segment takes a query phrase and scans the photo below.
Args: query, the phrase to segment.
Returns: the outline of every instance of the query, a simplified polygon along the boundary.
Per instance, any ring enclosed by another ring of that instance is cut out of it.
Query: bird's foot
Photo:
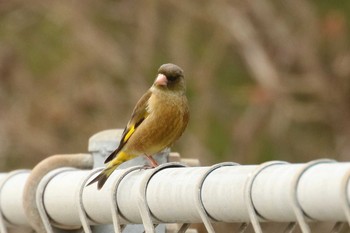
[[[145,155],[145,156],[150,163],[150,166],[153,168],[158,167],[156,166],[160,166],[159,165],[155,159],[153,157],[146,154]]]
[[[139,170],[139,171],[149,169],[155,168],[147,164],[143,165]]]

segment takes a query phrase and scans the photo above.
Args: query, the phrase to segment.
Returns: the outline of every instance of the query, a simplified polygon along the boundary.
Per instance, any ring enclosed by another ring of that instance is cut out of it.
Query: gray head
[[[178,66],[174,64],[168,63],[169,64],[164,64],[160,67],[158,71],[158,75],[154,83],[155,86],[162,89],[166,90],[175,91],[185,91],[185,83],[184,79],[183,70]]]

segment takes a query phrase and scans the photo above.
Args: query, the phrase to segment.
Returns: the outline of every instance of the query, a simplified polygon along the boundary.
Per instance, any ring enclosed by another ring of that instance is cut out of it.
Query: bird
[[[87,184],[90,185],[97,182],[97,189],[101,189],[111,174],[117,169],[119,165],[138,156],[143,155],[147,158],[153,168],[158,166],[152,155],[172,146],[175,141],[180,138],[186,128],[189,121],[189,110],[188,101],[186,95],[186,88],[183,70],[179,66],[169,63],[161,65],[158,70],[158,74],[153,84],[139,100],[133,110],[131,117],[122,134],[118,147],[105,159],[106,168],[90,182]]]

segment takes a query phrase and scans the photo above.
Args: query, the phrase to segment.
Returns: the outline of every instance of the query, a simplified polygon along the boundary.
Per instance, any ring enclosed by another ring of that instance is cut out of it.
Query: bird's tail
[[[97,185],[98,189],[100,190],[103,186],[107,180],[108,178],[119,165],[125,161],[121,160],[118,160],[114,161],[112,160],[102,172],[86,185],[88,186],[96,182],[98,182]]]

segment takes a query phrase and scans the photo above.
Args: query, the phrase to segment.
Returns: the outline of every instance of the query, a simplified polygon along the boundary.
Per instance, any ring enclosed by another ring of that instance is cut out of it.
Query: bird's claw
[[[155,168],[153,166],[146,164],[142,166],[139,170],[139,171],[143,170]]]

